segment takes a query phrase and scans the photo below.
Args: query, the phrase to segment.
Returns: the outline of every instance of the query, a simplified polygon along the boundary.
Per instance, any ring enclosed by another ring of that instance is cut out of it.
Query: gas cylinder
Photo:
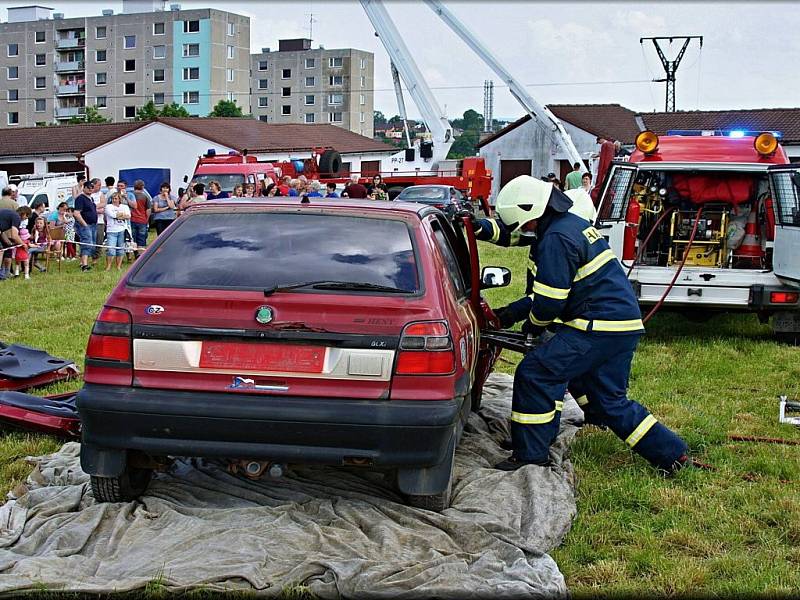
[[[625,220],[626,222],[623,241],[623,246],[622,259],[626,261],[631,261],[635,260],[636,254],[636,242],[638,234],[641,208],[640,204],[636,198],[631,198],[627,210]]]

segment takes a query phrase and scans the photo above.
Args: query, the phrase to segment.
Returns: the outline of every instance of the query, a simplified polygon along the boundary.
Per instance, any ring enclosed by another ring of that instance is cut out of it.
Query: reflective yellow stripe
[[[576,402],[577,402],[579,406],[584,406],[588,404],[589,403],[588,396],[584,395],[577,398],[576,397]]]
[[[564,300],[568,298],[571,289],[557,288],[542,283],[538,281],[534,281],[533,292],[553,299]]]
[[[558,411],[562,411],[563,407],[563,401],[556,401],[555,404],[555,410]]]
[[[534,275],[537,273],[537,266],[535,262],[531,259],[529,259],[528,264],[528,272]]]
[[[555,409],[546,413],[530,414],[513,411],[511,415],[511,421],[522,424],[545,424],[551,422],[555,417],[556,412],[562,410],[563,406],[563,401],[555,401]]]
[[[647,415],[642,421],[626,439],[625,442],[632,448],[638,443],[657,422],[657,419],[651,415]]]
[[[599,254],[592,260],[582,267],[578,268],[573,281],[576,282],[582,280],[595,272],[612,260],[617,258],[609,248]]]
[[[534,313],[529,313],[529,319],[531,323],[537,326],[544,327],[548,325],[554,321],[552,320],[540,320],[536,318],[533,314]]]
[[[596,320],[592,321],[592,331],[620,332],[629,331],[636,331],[644,328],[643,323],[641,319],[635,319],[631,320],[612,321],[602,320]]]
[[[587,331],[590,322],[587,320],[577,318],[579,319],[575,319],[568,321],[564,322],[564,325],[578,329],[583,331]]]
[[[493,220],[488,220],[492,228],[492,235],[489,241],[493,243],[497,242],[499,239],[501,231],[497,223]]]

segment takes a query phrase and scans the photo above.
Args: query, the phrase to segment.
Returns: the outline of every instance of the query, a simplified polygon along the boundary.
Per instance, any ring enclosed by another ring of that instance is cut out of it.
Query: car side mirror
[[[481,276],[481,289],[495,288],[508,286],[511,282],[511,272],[508,268],[488,266],[482,269]]]
[[[184,183],[187,183],[189,179],[188,176],[189,175],[184,175],[183,180]]]

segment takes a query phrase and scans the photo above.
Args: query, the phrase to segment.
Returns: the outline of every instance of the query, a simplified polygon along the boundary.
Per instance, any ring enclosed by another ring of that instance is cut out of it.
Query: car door
[[[769,175],[776,220],[773,260],[774,274],[780,278],[796,284],[800,283],[800,164],[778,165],[769,168]]]

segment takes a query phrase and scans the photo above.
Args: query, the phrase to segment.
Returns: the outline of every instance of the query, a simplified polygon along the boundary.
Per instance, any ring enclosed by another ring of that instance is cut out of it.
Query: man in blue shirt
[[[94,256],[95,250],[98,218],[96,205],[94,200],[91,196],[94,190],[94,185],[88,181],[84,181],[82,193],[75,198],[74,211],[74,216],[76,224],[76,230],[79,236],[80,246],[80,256],[81,270],[85,272],[91,269],[88,263],[89,256]]]

